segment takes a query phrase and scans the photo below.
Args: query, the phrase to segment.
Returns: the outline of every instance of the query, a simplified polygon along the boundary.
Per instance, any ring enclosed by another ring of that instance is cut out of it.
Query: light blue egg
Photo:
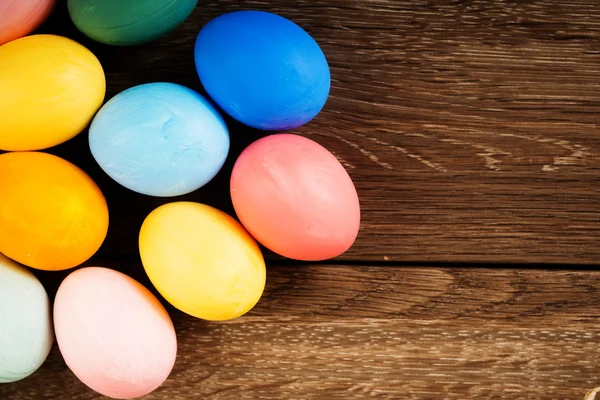
[[[33,374],[45,361],[51,349],[54,339],[50,303],[47,293],[40,282],[30,270],[0,254],[0,383],[8,383],[21,380]]]
[[[274,131],[294,129],[309,122],[320,113],[327,101],[330,90],[330,70],[326,57],[317,42],[302,28],[290,20],[278,15],[262,11],[237,11],[217,17],[204,26],[197,36],[194,55],[198,75],[209,96],[231,117],[249,126],[267,131]]]
[[[226,124],[215,108],[199,93],[178,84],[160,82],[140,85],[128,89],[111,98],[99,111],[90,125],[89,139],[90,149],[97,163],[110,177],[123,186],[138,193],[160,197],[169,197],[183,195],[199,189],[213,179],[221,169],[228,155],[230,144],[229,133]]]

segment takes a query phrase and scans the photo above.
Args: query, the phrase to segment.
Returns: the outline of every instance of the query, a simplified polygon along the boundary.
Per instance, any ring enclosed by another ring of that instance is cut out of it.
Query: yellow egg
[[[74,137],[84,130],[102,104],[105,96],[106,85],[104,71],[99,61],[93,53],[79,43],[64,37],[44,34],[23,37],[0,46],[0,150],[13,151],[28,151],[45,149],[62,143]]]
[[[216,321],[234,319],[246,313],[256,305],[263,293],[266,277],[266,269],[263,256],[256,242],[235,219],[221,211],[206,205],[190,202],[174,202],[159,207],[149,214],[142,225],[139,238],[140,253],[145,270],[153,284],[166,300],[181,311],[201,319]]]
[[[62,270],[74,267],[89,259],[100,247],[107,234],[109,219],[108,208],[104,196],[93,180],[83,171],[66,160],[49,154],[38,152],[13,152],[0,155],[0,252],[20,263],[40,270]]]

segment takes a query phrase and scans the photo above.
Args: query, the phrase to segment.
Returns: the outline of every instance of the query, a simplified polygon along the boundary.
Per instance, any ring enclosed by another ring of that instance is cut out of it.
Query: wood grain
[[[352,249],[329,265],[285,262],[271,253],[267,289],[259,305],[243,318],[225,323],[208,323],[189,317],[168,306],[178,331],[179,357],[169,381],[147,399],[320,399],[349,398],[424,399],[582,399],[600,384],[597,365],[600,330],[600,271],[526,268],[529,264],[597,265],[600,258],[600,9],[596,0],[426,0],[202,0],[192,16],[179,29],[153,43],[126,49],[95,44],[76,31],[68,18],[64,0],[40,32],[60,33],[80,41],[97,54],[106,71],[109,98],[133,85],[156,81],[176,82],[203,92],[192,61],[195,35],[214,16],[239,9],[259,9],[276,12],[297,21],[319,41],[329,60],[334,81],[327,107],[313,122],[294,132],[313,138],[331,150],[347,168],[359,191],[363,213],[361,235]],[[138,262],[137,233],[144,217],[159,204],[180,199],[204,202],[234,214],[227,188],[230,170],[240,150],[264,134],[227,119],[232,135],[232,150],[225,168],[213,182],[193,194],[169,200],[138,195],[120,187],[99,170],[88,149],[86,133],[50,151],[80,165],[100,184],[109,202],[112,223],[106,242],[93,261],[122,270],[151,287]],[[100,399],[72,376],[55,347],[46,364],[29,379],[0,387],[0,399]],[[52,296],[66,273],[36,272]],[[494,268],[466,268],[467,263],[490,263]],[[393,267],[398,263],[428,265],[435,267]]]
[[[581,271],[449,268],[409,268],[319,265],[319,266],[270,266],[266,292],[256,308],[244,317],[229,322],[209,323],[187,316],[169,307],[178,333],[179,351],[175,369],[165,384],[146,399],[320,399],[343,398],[420,399],[533,399],[537,400],[582,399],[588,391],[600,385],[598,374],[598,343],[600,339],[600,271]],[[53,399],[98,399],[102,398],[78,381],[67,368],[55,346],[45,365],[28,379],[9,385],[0,385],[0,398],[4,400]],[[147,284],[141,266],[133,264],[102,264],[130,274]]]
[[[244,9],[260,9],[279,13],[299,23],[319,41],[330,62],[333,79],[332,95],[323,112],[312,122],[294,132],[316,139],[337,155],[349,171],[359,191],[363,213],[361,233],[354,247],[338,260],[407,262],[565,263],[592,264],[600,260],[600,66],[600,8],[595,0],[486,1],[328,0],[268,1],[248,0],[203,0],[182,27],[152,44],[118,49],[92,42],[76,31],[68,18],[64,1],[41,31],[67,35],[85,44],[99,57],[105,69],[108,83],[107,99],[133,85],[155,81],[172,81],[202,91],[192,58],[195,35],[210,19],[226,12]],[[101,172],[87,150],[87,133],[51,151],[79,164],[99,182],[107,196],[111,211],[111,231],[98,257],[102,259],[137,259],[137,233],[143,219],[153,208],[168,201],[182,199],[205,202],[234,214],[228,194],[228,177],[234,161],[244,147],[264,134],[228,120],[232,134],[232,150],[225,168],[211,184],[190,195],[174,199],[157,199],[131,193],[115,184]]]

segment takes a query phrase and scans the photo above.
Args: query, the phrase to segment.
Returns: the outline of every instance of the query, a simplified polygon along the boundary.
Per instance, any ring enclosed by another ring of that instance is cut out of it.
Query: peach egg
[[[234,208],[241,222],[254,238],[269,249],[287,258],[308,261],[317,261],[333,258],[342,254],[352,246],[359,232],[360,220],[359,200],[354,184],[345,169],[332,153],[313,140],[295,134],[276,134],[259,139],[244,150],[236,162],[231,177],[230,190]]]
[[[1,0],[0,5],[0,45],[19,38],[29,34],[39,27],[47,18],[54,9],[55,4],[55,0]]]

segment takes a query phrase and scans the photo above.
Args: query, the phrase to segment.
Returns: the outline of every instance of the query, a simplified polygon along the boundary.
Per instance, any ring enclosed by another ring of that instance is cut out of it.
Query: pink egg
[[[55,0],[0,0],[0,45],[24,36],[28,35],[40,26],[52,12],[55,4]]]
[[[238,217],[244,226],[254,238],[272,251],[288,258],[309,261],[317,261],[333,258],[342,254],[350,248],[358,235],[360,223],[360,204],[355,187],[349,175],[333,154],[315,141],[293,134],[275,134],[258,140],[245,149],[236,162],[232,173],[230,190],[234,207]]]
[[[87,267],[73,272],[61,283],[55,299],[54,310],[54,320],[56,339],[61,353],[68,367],[83,383],[100,394],[117,399],[129,399],[146,395],[160,386],[168,377],[174,365],[177,351],[177,342],[174,327],[166,310],[154,295],[137,281],[117,271],[99,267]]]

